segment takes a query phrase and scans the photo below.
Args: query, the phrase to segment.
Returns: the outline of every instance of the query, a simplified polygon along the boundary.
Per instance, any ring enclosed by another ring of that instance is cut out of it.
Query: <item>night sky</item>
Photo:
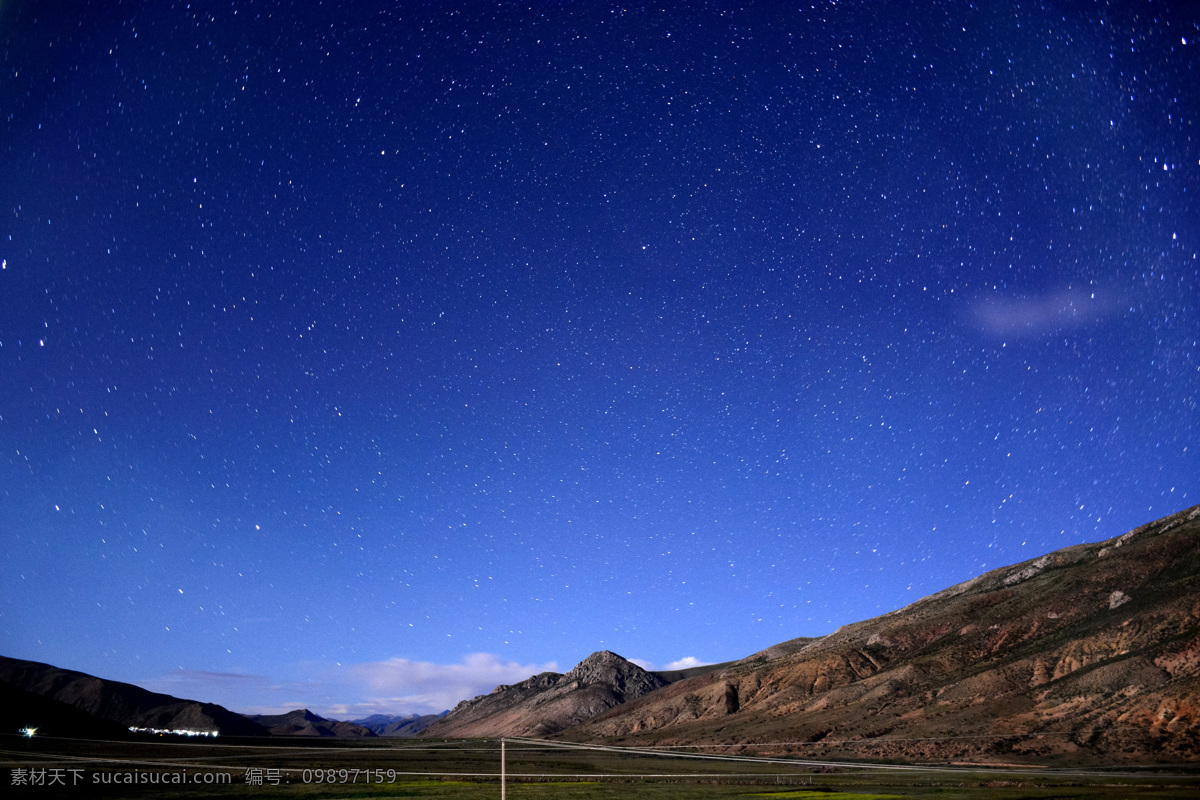
[[[595,3],[1,2],[0,34],[0,652],[249,711],[305,707],[334,716],[439,711],[464,698],[607,649],[656,667],[737,659],[779,642],[878,615],[992,568],[1108,537],[1200,501],[1200,323],[1200,7],[1186,2],[699,4],[652,10]]]

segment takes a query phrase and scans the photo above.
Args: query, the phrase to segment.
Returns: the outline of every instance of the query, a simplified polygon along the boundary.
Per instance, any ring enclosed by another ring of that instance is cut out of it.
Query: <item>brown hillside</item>
[[[1076,546],[990,572],[881,617],[843,627],[827,637],[775,647],[722,670],[675,683],[624,704],[563,733],[564,738],[646,744],[777,743],[765,749],[817,757],[837,756],[953,760],[1043,760],[1050,757],[1079,762],[1195,761],[1200,754],[1200,512],[1199,505],[1102,543]]]

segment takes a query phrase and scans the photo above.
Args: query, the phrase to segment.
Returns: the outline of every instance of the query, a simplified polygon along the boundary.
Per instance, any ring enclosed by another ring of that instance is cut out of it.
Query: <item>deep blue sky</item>
[[[662,667],[685,657],[717,662],[888,611],[988,569],[1112,535],[1197,502],[1200,341],[1200,27],[1189,3],[965,3],[711,4],[650,10],[600,4],[165,2],[0,2],[0,652],[248,709],[306,706],[331,713],[438,710],[471,693],[606,649]]]

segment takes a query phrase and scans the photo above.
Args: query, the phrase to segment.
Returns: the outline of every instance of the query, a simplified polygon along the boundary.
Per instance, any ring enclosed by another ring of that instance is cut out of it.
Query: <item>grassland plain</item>
[[[498,740],[366,741],[222,739],[218,741],[188,742],[159,738],[130,741],[3,737],[0,741],[3,795],[16,798],[274,798],[495,798],[500,796],[500,746]],[[562,749],[524,740],[506,742],[506,798],[589,800],[624,798],[675,800],[686,798],[806,798],[824,800],[861,800],[922,797],[981,800],[1138,797],[1189,800],[1200,794],[1200,771],[1165,768],[1102,770],[1007,769],[844,762],[825,764],[788,759],[698,759],[618,749]]]

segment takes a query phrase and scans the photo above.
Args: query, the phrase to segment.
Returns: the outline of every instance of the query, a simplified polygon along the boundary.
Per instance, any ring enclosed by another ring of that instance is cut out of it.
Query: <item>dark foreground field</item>
[[[39,737],[28,739],[6,736],[0,741],[3,795],[15,798],[275,798],[500,798],[500,743],[495,740],[377,740],[368,742],[251,740],[181,741],[164,738],[133,742],[109,742]],[[1089,798],[1114,797],[1193,798],[1200,794],[1200,771],[1162,768],[1100,770],[891,765],[722,756],[697,758],[695,753],[663,755],[624,750],[568,749],[524,740],[505,742],[506,796],[515,800],[530,798],[808,798],[823,800],[924,797],[945,798]]]

